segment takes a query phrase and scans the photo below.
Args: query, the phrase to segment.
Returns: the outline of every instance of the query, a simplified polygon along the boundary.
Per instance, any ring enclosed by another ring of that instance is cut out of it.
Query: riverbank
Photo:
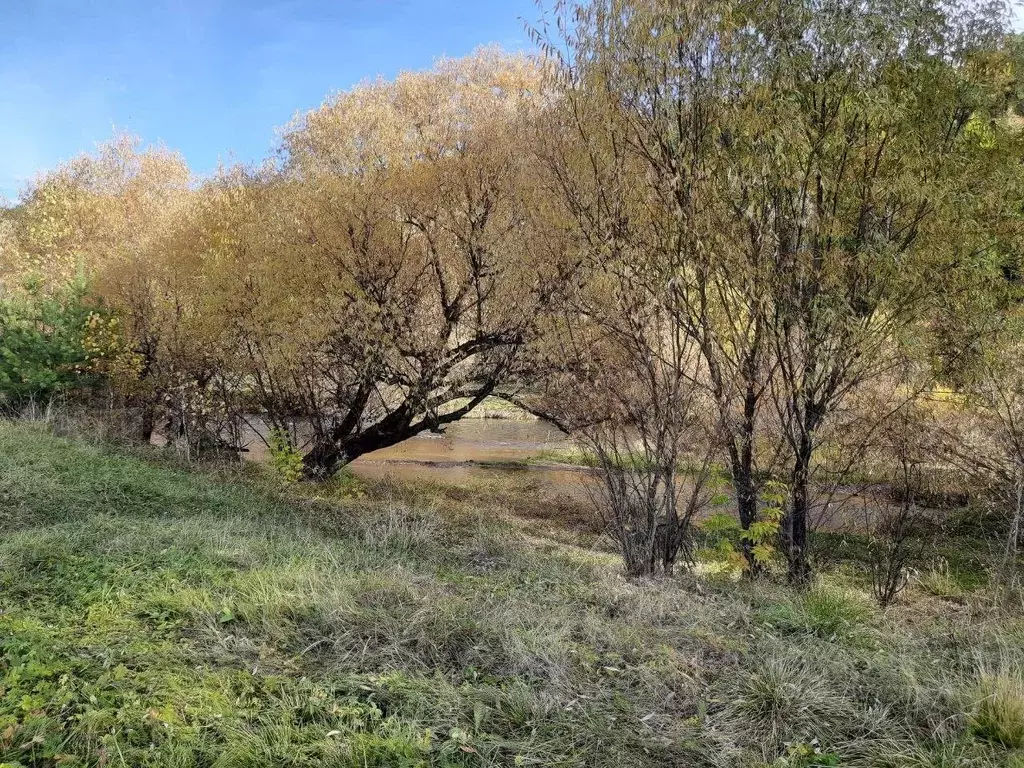
[[[376,482],[344,476],[327,485],[282,492],[259,466],[188,471],[161,460],[54,437],[39,427],[4,423],[0,425],[0,666],[0,764],[28,766],[829,766],[1024,766],[1024,628],[1019,597],[990,588],[981,565],[956,564],[923,571],[900,603],[883,612],[873,607],[847,541],[810,593],[798,594],[776,583],[724,583],[702,568],[699,576],[631,584],[578,507],[539,502],[507,477],[469,486]]]

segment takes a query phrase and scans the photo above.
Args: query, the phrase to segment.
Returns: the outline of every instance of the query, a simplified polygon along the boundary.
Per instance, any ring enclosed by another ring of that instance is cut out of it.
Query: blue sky
[[[539,13],[533,0],[0,0],[0,197],[13,197],[33,175],[94,146],[119,130],[140,136],[147,143],[161,142],[182,152],[193,169],[206,174],[221,160],[256,161],[269,154],[278,128],[297,112],[315,107],[330,93],[379,75],[392,76],[401,70],[426,68],[440,55],[462,56],[482,44],[497,43],[512,51],[530,48],[523,21],[536,22]]]

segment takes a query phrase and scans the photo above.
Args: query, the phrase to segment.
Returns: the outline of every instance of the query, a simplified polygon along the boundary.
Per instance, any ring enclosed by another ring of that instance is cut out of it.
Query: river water
[[[443,434],[423,432],[396,445],[363,455],[346,467],[357,477],[368,480],[424,481],[458,485],[479,481],[514,478],[541,503],[552,498],[565,498],[585,502],[592,500],[595,489],[593,475],[586,469],[545,460],[545,452],[573,450],[574,444],[570,439],[547,422],[531,418],[477,418],[469,417],[447,425]],[[855,491],[843,491],[827,500],[819,500],[812,515],[823,527],[835,529],[864,524],[859,509],[866,499]],[[255,427],[242,436],[246,451],[243,455],[247,461],[265,461],[269,458],[266,443],[257,433],[257,429],[265,438],[265,427],[254,420]],[[871,505],[889,506],[887,502],[875,498]]]
[[[593,475],[581,467],[557,466],[544,462],[544,451],[572,450],[574,446],[571,440],[548,423],[538,420],[522,420],[467,418],[449,425],[443,435],[422,433],[395,446],[364,455],[349,465],[353,473],[366,479],[390,478],[455,483],[514,475],[526,481],[539,502],[557,497],[564,497],[585,502],[592,500],[595,489]],[[813,527],[828,530],[847,530],[865,525],[864,513],[873,517],[882,511],[895,509],[890,500],[850,488],[839,490],[825,498],[812,498],[810,516]],[[688,494],[693,487],[684,481],[680,486],[680,494]],[[522,462],[533,459],[529,465]],[[726,507],[734,511],[731,503]]]
[[[516,476],[525,478],[549,491],[554,490],[576,497],[588,496],[585,487],[586,472],[574,467],[557,466],[544,462],[544,452],[570,450],[574,447],[571,440],[550,424],[539,419],[465,418],[446,426],[443,434],[423,432],[396,445],[363,455],[347,466],[350,472],[364,479],[422,480],[459,484],[469,481]],[[247,461],[266,461],[268,452],[266,444],[253,430],[244,436]]]

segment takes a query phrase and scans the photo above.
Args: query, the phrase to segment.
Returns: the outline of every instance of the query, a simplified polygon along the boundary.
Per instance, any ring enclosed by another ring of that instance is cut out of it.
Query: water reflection
[[[571,450],[573,442],[549,423],[535,419],[464,418],[447,426],[443,434],[423,432],[396,445],[366,454],[351,463],[349,469],[363,479],[381,479],[387,477],[402,480],[422,480],[458,484],[473,480],[490,479],[528,472],[531,481],[576,496],[587,495],[581,485],[581,472],[573,468],[557,468],[527,465],[527,460],[535,460],[548,451]],[[243,435],[246,460],[262,462],[269,458],[265,439],[267,432],[266,426],[254,419]]]

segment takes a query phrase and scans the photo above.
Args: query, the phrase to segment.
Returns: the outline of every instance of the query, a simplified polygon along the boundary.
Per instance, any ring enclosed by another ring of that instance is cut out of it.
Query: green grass
[[[1020,670],[1024,664],[1024,621],[983,600],[948,615],[943,601],[905,602],[882,613],[871,606],[862,587],[835,572],[805,595],[776,585],[678,579],[633,583],[621,578],[619,561],[605,550],[545,537],[519,522],[510,496],[371,486],[354,493],[346,480],[285,495],[255,470],[185,471],[148,458],[54,437],[38,429],[3,422],[0,432],[0,766],[741,766],[1006,766],[1020,760]]]
[[[537,452],[527,460],[527,464],[536,465],[566,465],[593,468],[597,463],[596,457],[591,452],[579,447],[568,447],[570,448],[546,449]]]
[[[817,585],[806,592],[781,601],[769,603],[760,610],[758,616],[761,621],[782,633],[791,634],[808,633],[826,639],[849,638],[859,635],[870,629],[875,611],[864,595],[850,589],[843,589],[828,585]]]
[[[526,460],[526,465],[565,465],[589,468],[597,468],[600,463],[596,454],[586,447],[578,445],[564,448],[544,449],[535,453]],[[644,469],[650,463],[639,449],[635,451],[624,451],[612,461],[613,465],[623,469]],[[698,465],[686,459],[679,461],[678,470],[683,473],[705,472],[709,469],[721,476],[725,475],[727,468],[717,465],[707,468]]]
[[[500,398],[488,396],[468,414],[465,418],[477,418],[522,421],[536,421],[537,417],[510,403]],[[465,406],[470,402],[469,398],[459,398],[448,404],[447,409],[453,411]]]

